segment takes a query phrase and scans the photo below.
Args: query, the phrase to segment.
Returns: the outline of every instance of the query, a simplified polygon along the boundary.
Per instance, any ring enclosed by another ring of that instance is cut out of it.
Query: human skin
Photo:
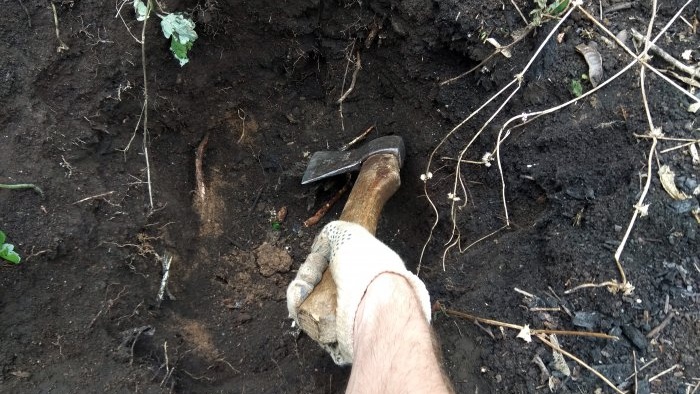
[[[451,384],[441,369],[439,352],[432,330],[423,313],[415,293],[405,278],[397,274],[383,273],[375,278],[368,287],[356,313],[353,341],[354,361],[346,393],[454,393]]]

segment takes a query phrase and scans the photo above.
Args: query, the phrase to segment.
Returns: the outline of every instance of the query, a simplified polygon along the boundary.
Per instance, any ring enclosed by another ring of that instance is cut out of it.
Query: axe
[[[380,213],[385,203],[400,187],[400,169],[403,163],[405,152],[403,140],[398,136],[385,136],[373,140],[358,149],[350,151],[324,151],[314,153],[304,174],[301,184],[305,184],[325,178],[359,169],[360,171],[340,217],[341,220],[359,224],[371,233],[375,235]],[[301,328],[313,339],[323,344],[331,344],[336,342],[336,330],[335,319],[337,292],[336,286],[330,271],[326,269],[321,280],[308,297],[299,307],[298,318]]]

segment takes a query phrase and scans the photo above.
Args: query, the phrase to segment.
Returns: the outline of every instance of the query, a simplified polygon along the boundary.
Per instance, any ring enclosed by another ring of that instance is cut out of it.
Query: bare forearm
[[[421,312],[421,308],[411,287],[402,276],[387,273],[379,275],[370,285],[360,305],[356,316],[354,334],[354,348],[355,358],[347,393],[406,393],[448,393],[452,391],[448,382],[441,369],[431,328]]]

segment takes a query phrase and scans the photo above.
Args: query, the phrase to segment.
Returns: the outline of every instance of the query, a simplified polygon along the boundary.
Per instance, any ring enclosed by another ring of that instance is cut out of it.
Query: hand
[[[359,225],[350,222],[334,221],[325,226],[315,240],[306,261],[300,267],[296,277],[289,286],[287,292],[287,300],[290,316],[298,323],[297,313],[299,307],[312,291],[314,287],[320,280],[325,269],[329,267],[337,288],[336,333],[336,342],[331,344],[320,343],[331,355],[336,364],[343,365],[353,363],[353,336],[355,317],[359,305],[369,284],[379,275],[386,272],[395,273],[406,278],[419,300],[423,314],[429,323],[431,318],[431,312],[429,296],[424,284],[417,276],[408,271],[400,257],[392,250]]]

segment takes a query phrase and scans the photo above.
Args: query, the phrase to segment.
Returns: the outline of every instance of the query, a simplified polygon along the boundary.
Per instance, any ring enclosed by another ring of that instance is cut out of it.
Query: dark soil
[[[494,49],[482,39],[492,36],[504,45],[524,23],[512,3],[414,0],[164,1],[167,10],[192,12],[200,35],[186,67],[179,68],[153,17],[146,28],[150,136],[148,144],[155,211],[150,211],[141,129],[134,135],[143,102],[141,49],[118,16],[114,2],[55,1],[61,38],[70,49],[59,52],[52,9],[47,1],[3,1],[0,100],[0,183],[35,183],[44,190],[43,198],[31,191],[0,190],[0,226],[23,257],[21,265],[0,265],[0,392],[342,392],[350,369],[337,367],[312,340],[292,328],[286,312],[285,290],[320,227],[304,228],[301,224],[343,185],[343,177],[307,187],[299,183],[310,152],[338,148],[374,124],[372,136],[403,135],[408,151],[400,190],[385,207],[377,236],[401,254],[414,270],[435,218],[420,179],[431,152],[448,131],[519,74],[556,22],[548,20],[514,47],[511,59],[499,55],[474,73],[445,86],[438,84],[476,65]],[[620,341],[559,336],[561,345],[626,389],[635,391],[633,371],[655,361],[637,374],[637,393],[688,393],[696,391],[700,374],[700,261],[696,220],[691,213],[698,172],[687,147],[661,154],[653,162],[648,215],[637,220],[621,259],[634,291],[631,295],[611,294],[604,286],[563,294],[578,284],[620,280],[613,255],[626,230],[646,178],[650,140],[634,137],[649,131],[639,88],[639,67],[635,67],[601,91],[562,110],[514,129],[500,148],[511,226],[459,253],[455,247],[442,257],[452,230],[449,199],[456,165],[454,159],[499,104],[492,104],[447,141],[435,156],[428,191],[441,216],[419,271],[435,301],[481,317],[539,328],[604,332],[619,336]],[[458,392],[550,392],[613,392],[601,380],[568,358],[570,377],[554,369],[552,350],[535,339],[531,344],[515,338],[518,331],[476,324],[437,313],[433,322],[443,348],[446,369]],[[589,70],[574,46],[596,40],[608,78],[631,60],[621,49],[608,45],[594,25],[576,11],[562,26],[563,42],[550,41],[526,75],[521,90],[469,149],[465,159],[478,160],[493,148],[500,126],[511,116],[556,105],[572,98],[570,83]],[[499,171],[493,166],[463,164],[461,173],[468,192],[467,206],[455,212],[462,248],[505,225]],[[653,120],[667,136],[698,139],[698,118],[685,110],[692,101],[650,72],[646,74]],[[699,2],[692,2],[658,43],[678,59],[686,48],[694,50],[688,63],[697,65]],[[604,23],[615,33],[631,27],[643,32],[651,15],[650,2],[643,0],[604,15]],[[336,101],[351,82],[347,57],[354,45],[363,64],[353,91],[343,105],[342,125]],[[657,172],[664,163],[674,170],[678,187],[691,197],[677,203],[662,189]],[[172,256],[169,289],[175,298],[156,303],[163,256]],[[195,153],[205,134],[209,136],[203,161],[204,199],[196,194]],[[667,23],[683,2],[660,1],[654,35]],[[141,22],[135,22],[131,3],[120,10],[131,32],[140,38]],[[273,220],[282,206],[289,211],[279,230]],[[525,15],[535,6],[531,1],[515,1]],[[671,314],[673,318],[655,335],[647,335]],[[320,224],[339,216],[341,201]],[[544,362],[549,377],[532,361],[537,354]],[[599,17],[598,1],[584,5]],[[658,152],[680,143],[660,141]],[[664,70],[670,66],[656,57],[651,63]],[[623,3],[603,0],[603,11]],[[675,365],[675,370],[650,381],[651,377]],[[514,287],[537,296],[530,300]]]

